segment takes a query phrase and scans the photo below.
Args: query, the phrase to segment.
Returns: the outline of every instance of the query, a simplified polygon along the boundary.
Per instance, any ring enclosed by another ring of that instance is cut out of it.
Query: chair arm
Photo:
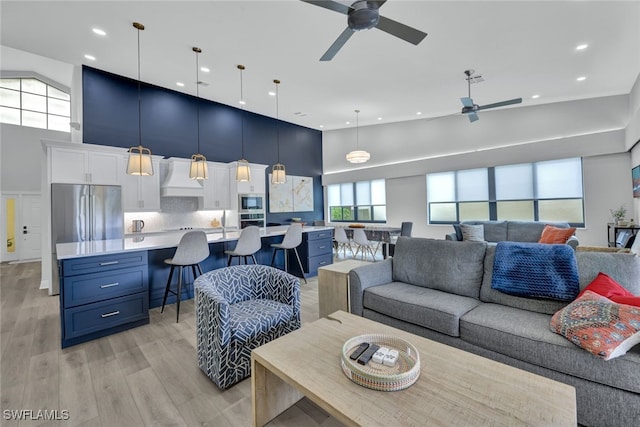
[[[354,314],[362,316],[363,310],[363,298],[364,290],[371,287],[392,282],[392,276],[393,258],[382,261],[355,268],[349,272],[350,311]]]
[[[230,317],[229,303],[215,287],[207,273],[196,279],[194,283],[195,296],[196,325],[197,339],[223,346],[231,340]]]
[[[567,240],[566,244],[567,244],[573,248],[574,250],[574,252],[579,244],[579,241],[577,237],[576,236],[572,236]]]
[[[294,316],[299,317],[300,309],[300,282],[299,278],[281,270],[270,267],[264,267],[271,270],[267,277],[267,287],[262,289],[262,291],[268,290],[268,294],[263,295],[263,297],[289,305],[293,307]]]
[[[455,232],[444,235],[446,236],[445,237],[445,240],[456,241],[458,241],[457,236]]]

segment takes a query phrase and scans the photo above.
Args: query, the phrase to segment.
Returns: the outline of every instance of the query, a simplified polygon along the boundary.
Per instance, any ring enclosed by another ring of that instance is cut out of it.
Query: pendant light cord
[[[356,114],[356,149],[359,150],[359,110],[355,110]]]
[[[241,115],[241,159],[244,159],[244,108],[245,102],[244,104],[243,89],[243,70],[246,68],[242,65],[238,65],[238,69],[240,70],[240,91],[241,95],[240,100],[242,112]]]
[[[137,66],[138,78],[138,99],[139,125],[138,129],[139,133],[139,146],[142,146],[141,137],[141,91],[140,68],[140,31],[145,28],[142,26],[137,27],[137,56],[138,62]]]
[[[196,86],[197,108],[197,154],[200,154],[200,122],[199,99],[199,65],[198,54],[201,52],[199,48],[194,47],[193,50],[196,56]]]
[[[279,117],[279,93],[278,88],[280,81],[278,80],[274,80],[274,81],[276,88],[276,109],[277,129],[276,127],[277,133],[277,163],[280,163],[280,159],[279,155],[280,151],[279,140],[279,130],[280,126]]]

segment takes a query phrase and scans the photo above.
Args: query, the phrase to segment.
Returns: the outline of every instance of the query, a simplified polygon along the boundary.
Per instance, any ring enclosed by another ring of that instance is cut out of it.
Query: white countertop
[[[117,239],[95,241],[64,243],[56,244],[57,258],[58,260],[136,251],[177,247],[182,235],[190,230],[184,231],[173,231],[162,233],[150,233],[146,235],[139,235]],[[240,231],[235,231],[207,233],[207,239],[209,243],[235,241],[239,238]],[[289,226],[276,226],[261,228],[261,236],[266,237],[284,235]],[[319,226],[305,226],[302,233],[333,229],[333,227]]]

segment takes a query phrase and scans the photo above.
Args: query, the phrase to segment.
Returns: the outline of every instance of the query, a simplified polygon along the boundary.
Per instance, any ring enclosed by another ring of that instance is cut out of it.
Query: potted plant
[[[627,212],[627,210],[624,204],[615,209],[610,209],[610,212],[614,220],[614,223],[619,226],[626,226],[626,221],[625,223],[624,218]]]

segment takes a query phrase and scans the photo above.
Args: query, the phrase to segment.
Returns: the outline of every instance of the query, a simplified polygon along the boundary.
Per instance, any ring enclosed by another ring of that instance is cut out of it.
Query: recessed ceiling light
[[[580,82],[586,80],[587,77],[585,76],[581,76],[576,79],[576,80]]]
[[[534,94],[536,95],[532,95],[531,98],[533,99],[537,99],[541,96],[538,94]]]
[[[92,29],[93,33],[94,33],[101,36],[106,36],[106,32],[103,30],[98,28],[94,28]]]
[[[578,51],[586,49],[588,46],[588,44],[580,44],[576,46],[575,50],[579,50]]]
[[[422,112],[419,111],[415,114],[419,115],[422,115]]]
[[[89,60],[94,61],[96,60],[96,57],[93,56],[88,54],[85,54],[84,57]]]
[[[319,128],[324,128],[324,126],[323,125],[319,125]]]
[[[378,121],[382,120],[382,117],[378,117],[377,120],[380,120]]]
[[[177,82],[176,85],[180,87],[184,87],[185,86],[184,83],[180,82]]]
[[[204,66],[200,68],[200,70],[206,73],[210,72],[210,69],[206,67],[205,68]]]
[[[240,100],[239,103],[241,105],[246,105],[246,102],[244,100]]]
[[[275,92],[271,91],[269,92],[268,93],[269,96],[274,96],[276,95]]]

